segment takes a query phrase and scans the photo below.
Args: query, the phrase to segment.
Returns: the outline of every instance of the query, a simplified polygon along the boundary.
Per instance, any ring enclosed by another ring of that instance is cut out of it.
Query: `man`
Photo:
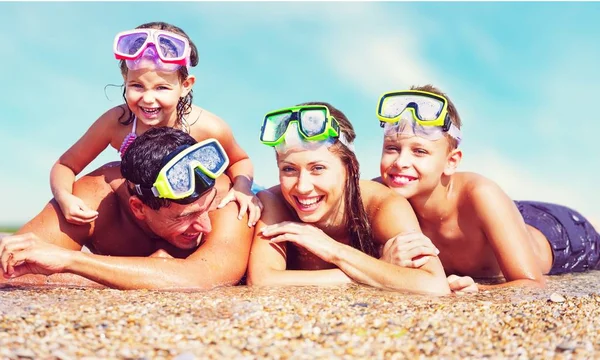
[[[12,279],[28,274],[42,274],[73,273],[80,278],[62,274],[45,277],[27,275],[36,283],[43,281],[81,284],[81,277],[106,286],[122,289],[209,289],[217,286],[237,284],[244,275],[248,260],[253,231],[245,221],[237,220],[238,211],[234,202],[220,209],[214,209],[231,187],[231,180],[222,173],[228,165],[227,156],[217,141],[212,139],[198,143],[188,134],[172,128],[161,127],[149,130],[134,141],[119,164],[108,164],[78,180],[74,186],[74,194],[100,214],[92,224],[78,225],[68,224],[54,199],[41,212],[14,235],[0,239],[0,263],[5,278]],[[90,249],[91,253],[81,252],[83,245]]]

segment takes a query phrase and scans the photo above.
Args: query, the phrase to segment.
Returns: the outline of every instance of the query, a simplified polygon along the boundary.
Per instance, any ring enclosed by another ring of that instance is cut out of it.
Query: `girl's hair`
[[[188,41],[191,49],[190,58],[190,66],[195,67],[198,63],[199,59],[197,49],[195,45],[186,33],[179,27],[163,22],[151,22],[140,25],[135,29],[158,29],[172,32],[185,37]],[[193,90],[190,90],[186,96],[179,99],[177,106],[177,125],[183,128],[187,128],[188,124],[183,125],[185,121],[184,116],[190,113],[193,99]],[[122,96],[129,111],[127,113],[125,110],[119,118],[119,122],[124,125],[128,125],[132,123],[134,119],[134,114],[128,106],[125,95],[126,91],[126,87],[124,84]],[[181,82],[185,81],[189,75],[187,66],[181,66],[177,71],[179,78]],[[128,70],[125,60],[120,60],[119,65],[122,75],[126,77]]]
[[[344,223],[349,234],[351,246],[373,257],[377,257],[376,249],[374,245],[371,225],[364,207],[360,190],[360,174],[358,161],[354,152],[338,140],[329,147],[329,151],[337,155],[345,166],[347,174],[344,193]],[[331,115],[338,121],[341,133],[343,133],[348,143],[352,144],[356,138],[356,134],[351,123],[341,111],[330,104],[325,102],[309,102],[298,105],[321,105],[326,106],[329,110]]]

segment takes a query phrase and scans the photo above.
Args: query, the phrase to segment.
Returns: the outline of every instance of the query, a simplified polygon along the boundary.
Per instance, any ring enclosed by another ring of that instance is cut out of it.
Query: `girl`
[[[421,232],[415,215],[407,201],[382,185],[371,181],[360,181],[358,162],[351,146],[355,136],[352,126],[343,113],[327,103],[311,103],[267,113],[261,132],[261,140],[265,145],[275,146],[280,184],[257,194],[265,206],[263,214],[256,227],[248,268],[248,283],[256,285],[311,285],[356,282],[382,288],[441,295],[451,292],[441,265],[436,256],[436,250]],[[398,257],[414,258],[410,254],[424,246],[430,259],[425,266],[420,266],[422,260],[416,259],[418,268],[408,268],[393,264]]]
[[[153,127],[162,126],[178,128],[189,133],[198,141],[213,137],[222,144],[230,160],[230,165],[226,172],[234,184],[231,190],[218,206],[222,207],[234,200],[240,203],[239,220],[247,210],[249,214],[248,226],[254,225],[260,216],[262,205],[251,189],[253,178],[253,166],[247,154],[237,143],[229,126],[220,118],[204,109],[192,104],[192,88],[195,82],[195,76],[189,74],[189,66],[196,66],[198,62],[197,48],[181,28],[162,22],[154,22],[141,25],[135,29],[117,34],[114,44],[115,57],[120,60],[120,67],[124,82],[123,96],[125,103],[109,110],[97,119],[83,136],[60,157],[51,170],[50,182],[52,192],[67,221],[76,224],[91,223],[99,214],[88,208],[82,200],[73,195],[73,185],[76,175],[110,144],[123,156],[128,146],[138,136]]]

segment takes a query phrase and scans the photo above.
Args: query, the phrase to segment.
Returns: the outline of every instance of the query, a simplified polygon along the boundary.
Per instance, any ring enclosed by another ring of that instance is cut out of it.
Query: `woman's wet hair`
[[[185,37],[188,41],[191,49],[190,56],[190,66],[193,67],[197,65],[199,60],[198,52],[196,46],[185,32],[179,27],[163,22],[151,22],[140,25],[135,29],[155,29],[169,31]],[[185,120],[185,115],[188,115],[191,111],[193,96],[193,91],[191,88],[189,92],[185,97],[180,98],[177,105],[177,125],[183,128],[187,128],[190,124],[184,124]],[[122,115],[119,118],[119,122],[124,125],[128,125],[133,122],[135,115],[128,106],[125,95],[127,86],[123,85],[123,91],[122,96],[129,111],[124,111]],[[188,68],[185,66],[181,66],[177,71],[180,82],[185,81],[189,75]],[[129,70],[126,64],[125,60],[120,60],[119,65],[122,75],[126,76]]]
[[[329,151],[337,155],[345,166],[347,175],[344,188],[344,222],[350,238],[350,245],[355,248],[365,253],[374,257],[378,256],[376,247],[373,242],[372,229],[366,211],[364,207],[360,190],[360,174],[358,161],[354,152],[345,145],[338,139],[329,147]],[[341,133],[343,133],[348,144],[352,144],[356,138],[356,134],[351,123],[341,111],[330,104],[325,102],[308,102],[297,105],[322,105],[327,107],[331,115],[338,121]]]
[[[133,184],[138,184],[146,188],[152,187],[163,165],[164,158],[178,147],[184,145],[192,145],[196,144],[196,140],[191,136],[181,130],[169,127],[153,127],[135,139],[132,144],[128,147],[122,159],[120,168],[122,176],[130,183],[126,185],[131,195],[138,197],[146,205],[155,210],[165,207],[169,207],[172,203],[170,200],[161,198],[142,196],[136,193],[133,189]]]

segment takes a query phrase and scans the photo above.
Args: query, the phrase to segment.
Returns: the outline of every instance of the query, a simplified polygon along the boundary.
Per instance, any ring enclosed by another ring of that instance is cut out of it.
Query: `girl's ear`
[[[135,217],[139,220],[144,220],[146,216],[145,215],[145,206],[142,202],[137,196],[133,195],[129,197],[129,205],[131,210]]]
[[[195,83],[196,78],[195,77],[194,75],[189,75],[186,80],[183,81],[182,86],[183,90],[181,98],[182,97],[184,97],[188,95],[192,88]]]
[[[457,168],[460,163],[462,159],[462,151],[458,149],[454,149],[448,154],[445,168],[443,174],[447,176],[451,176],[452,175],[456,172]]]

